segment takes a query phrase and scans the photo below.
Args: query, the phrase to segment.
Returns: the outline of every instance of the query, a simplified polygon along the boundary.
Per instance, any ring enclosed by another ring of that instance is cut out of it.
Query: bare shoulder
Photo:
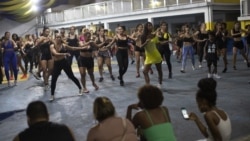
[[[18,135],[14,137],[16,138],[13,139],[13,141],[19,141],[19,136]]]

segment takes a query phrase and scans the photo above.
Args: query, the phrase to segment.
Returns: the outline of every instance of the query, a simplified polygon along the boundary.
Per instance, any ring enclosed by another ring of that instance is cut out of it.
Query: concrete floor
[[[144,84],[144,79],[141,72],[141,78],[135,78],[135,64],[129,65],[129,69],[125,75],[125,86],[121,87],[118,80],[113,82],[109,77],[106,69],[103,83],[96,82],[101,87],[98,91],[94,91],[94,89],[91,85],[88,77],[87,83],[90,93],[82,96],[77,96],[78,90],[76,86],[68,79],[63,72],[57,83],[56,95],[56,99],[52,104],[48,100],[50,95],[50,91],[43,91],[42,82],[37,80],[31,76],[28,81],[18,83],[18,86],[8,88],[6,84],[0,85],[0,140],[3,141],[12,140],[14,136],[27,127],[25,109],[28,103],[34,100],[41,100],[45,102],[48,108],[50,115],[50,120],[56,122],[63,123],[69,126],[73,131],[77,141],[85,140],[89,129],[97,122],[93,119],[92,108],[94,99],[99,96],[107,96],[113,101],[118,116],[125,116],[127,105],[138,102],[136,94],[138,88]],[[180,141],[192,141],[204,138],[203,137],[196,126],[194,122],[185,120],[183,118],[180,111],[180,107],[185,107],[190,112],[195,112],[204,122],[202,115],[198,110],[195,99],[195,94],[197,90],[197,83],[199,79],[207,76],[207,68],[205,67],[192,71],[190,61],[188,59],[186,73],[180,73],[180,68],[181,64],[176,62],[176,60],[173,56],[172,60],[173,64],[173,79],[167,79],[168,71],[166,65],[163,65],[164,75],[163,91],[165,97],[163,105],[167,106],[169,108],[170,114],[176,137]],[[250,133],[250,100],[249,96],[250,84],[246,83],[250,80],[250,69],[248,69],[243,61],[241,56],[238,56],[237,71],[232,69],[231,60],[232,56],[229,56],[229,63],[228,72],[224,74],[220,73],[223,79],[217,80],[218,84],[217,90],[218,94],[218,98],[217,103],[218,107],[224,109],[230,117],[232,124],[232,139],[236,140],[242,137],[247,137]],[[153,66],[154,73],[151,77],[151,84],[157,84],[157,72]],[[116,77],[118,74],[118,68],[114,59],[113,64],[113,72]],[[218,71],[221,72],[223,68],[222,61],[219,61],[219,66]],[[99,79],[99,75],[97,71],[95,72],[96,81]],[[80,78],[79,72],[75,72],[76,76]]]

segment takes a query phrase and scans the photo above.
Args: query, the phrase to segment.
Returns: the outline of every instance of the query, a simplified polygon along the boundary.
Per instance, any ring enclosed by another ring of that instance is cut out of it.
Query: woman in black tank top
[[[27,78],[27,73],[26,73],[22,63],[23,57],[22,50],[21,52],[22,48],[21,50],[23,43],[23,41],[18,36],[16,33],[13,33],[12,36],[13,41],[17,44],[17,49],[15,50],[17,58],[17,62],[18,66],[21,70],[23,74],[21,77],[21,79],[23,79]]]
[[[236,58],[238,50],[238,48],[241,52],[241,54],[247,63],[247,67],[250,67],[250,64],[246,55],[244,51],[244,46],[243,42],[241,38],[241,34],[244,33],[246,33],[246,31],[242,30],[240,26],[240,24],[237,20],[237,22],[235,22],[234,27],[231,31],[231,35],[232,35],[234,41],[233,44],[233,69],[236,70]]]
[[[70,53],[67,53],[68,50],[71,50],[76,51],[84,48],[82,47],[71,47],[64,43],[62,37],[58,35],[57,35],[54,43],[50,45],[50,50],[53,56],[54,62],[54,66],[52,74],[51,89],[51,98],[48,100],[52,101],[54,100],[54,96],[56,85],[57,80],[60,74],[61,74],[61,70],[65,70],[64,71],[68,77],[69,78],[75,83],[79,90],[79,94],[81,95],[81,89],[82,89],[81,85],[79,81],[74,75],[71,67],[66,59],[67,56],[70,56]]]
[[[172,52],[171,51],[169,45],[169,43],[173,43],[170,40],[170,38],[172,38],[171,34],[168,31],[168,24],[164,21],[160,23],[160,30],[157,34],[158,38],[160,42],[160,44],[158,46],[158,50],[160,53],[162,57],[162,58],[166,59],[161,63],[163,64],[167,64],[169,72],[168,78],[171,79],[172,77],[172,67],[171,60],[170,60]]]
[[[98,61],[98,66],[100,77],[99,82],[102,82],[103,80],[103,68],[104,62],[107,66],[108,70],[110,74],[110,78],[114,81],[115,79],[112,73],[111,61],[111,57],[110,53],[109,48],[106,47],[109,43],[111,40],[107,38],[104,34],[104,28],[100,28],[99,30],[99,34],[96,39],[96,41],[95,41],[97,45],[104,43],[104,45],[99,48],[98,51],[97,59]]]
[[[70,32],[68,37],[67,40],[68,45],[74,47],[78,47],[79,45],[79,41],[77,35],[75,33],[75,28],[73,25],[70,29]],[[68,61],[71,67],[73,58],[74,56],[76,60],[77,60],[80,54],[79,51],[69,51],[70,55],[70,56],[67,57]]]
[[[227,69],[227,63],[228,65],[227,58],[227,41],[228,31],[226,29],[226,23],[217,22],[215,25],[214,30],[215,36],[215,40],[217,48],[218,56],[219,54],[218,59],[221,54],[223,58],[224,68],[222,72],[222,73],[226,73]]]
[[[32,36],[29,34],[28,33],[25,37],[26,39],[26,43],[25,41],[23,48],[22,46],[23,50],[24,57],[25,69],[26,74],[28,71],[28,63],[30,63],[30,65],[29,72],[32,73],[33,71],[33,52],[34,44]]]
[[[44,27],[42,36],[41,36],[39,41],[38,44],[40,46],[41,54],[41,68],[43,72],[44,85],[45,90],[48,90],[49,88],[49,82],[48,80],[50,75],[51,75],[53,68],[53,62],[54,62],[52,58],[52,56],[50,50],[50,45],[52,42],[52,40],[50,36],[49,38],[50,31],[48,27]]]
[[[199,58],[199,68],[202,68],[202,63],[204,55],[204,48],[206,41],[208,38],[208,33],[206,29],[206,24],[204,23],[203,22],[200,26],[199,30],[194,33],[194,38],[197,43],[198,43],[197,50]]]
[[[91,33],[89,32],[85,32],[84,35],[85,42],[80,42],[81,47],[82,46],[84,46],[84,50],[83,48],[80,52],[80,57],[78,59],[78,65],[80,72],[83,89],[82,93],[89,93],[89,91],[86,86],[86,71],[87,71],[90,77],[91,83],[92,81],[92,86],[97,90],[99,89],[98,85],[95,83],[94,70],[94,65],[93,50],[94,52],[95,48],[99,48],[103,46],[105,42],[98,45],[91,40]]]
[[[142,24],[138,24],[136,27],[136,28],[135,32],[130,36],[135,40],[135,51],[136,67],[136,71],[137,73],[136,78],[139,78],[140,76],[140,61],[142,64],[142,69],[144,68],[145,52],[144,48],[140,48],[139,45],[140,41],[141,42],[140,38],[142,34],[143,30],[143,26]]]
[[[115,41],[116,42],[117,50],[116,54],[116,58],[118,63],[119,69],[119,74],[118,78],[120,81],[120,85],[123,86],[124,86],[124,83],[123,76],[126,72],[128,68],[128,51],[129,47],[128,42],[128,38],[126,34],[125,33],[125,28],[124,26],[121,26],[117,27],[118,34],[116,35],[108,46],[108,47],[112,45]]]

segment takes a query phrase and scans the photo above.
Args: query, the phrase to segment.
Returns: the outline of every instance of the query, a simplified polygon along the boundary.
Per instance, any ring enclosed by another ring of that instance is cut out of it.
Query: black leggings
[[[80,52],[78,51],[70,51],[69,54],[70,52],[70,56],[67,57],[68,62],[71,67],[72,64],[73,58],[75,55],[75,58],[77,61],[80,55]]]
[[[68,63],[66,59],[61,59],[63,60],[56,61],[54,62],[54,66],[52,74],[51,89],[51,95],[54,95],[56,86],[56,83],[58,78],[61,73],[61,70],[65,70],[64,71],[68,77],[69,78],[76,84],[79,89],[81,89],[82,88],[79,81],[74,75],[72,71],[71,67]]]
[[[118,49],[116,53],[116,56],[119,68],[119,74],[120,80],[123,80],[123,76],[126,72],[128,68],[128,50],[126,49]]]
[[[204,53],[204,47],[205,46],[201,45],[199,47],[198,45],[198,50],[199,62],[202,62],[203,61]]]
[[[26,74],[28,71],[28,63],[30,63],[30,66],[29,71],[32,72],[33,68],[33,55],[29,54],[28,54],[24,57],[25,69]]]
[[[164,57],[168,67],[169,73],[172,73],[172,65],[170,60],[171,54],[171,52],[168,46],[167,49],[165,45],[165,47],[160,47],[162,46],[158,47],[158,49],[163,59],[163,57]]]

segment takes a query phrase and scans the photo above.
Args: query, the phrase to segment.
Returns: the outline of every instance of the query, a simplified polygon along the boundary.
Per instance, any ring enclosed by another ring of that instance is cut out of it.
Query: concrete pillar
[[[151,22],[154,26],[154,19],[151,17],[149,17],[148,20],[148,22]]]
[[[104,23],[104,27],[105,29],[109,29],[109,23],[105,22]]]
[[[213,11],[212,6],[208,6],[206,9],[205,13],[204,14],[205,21],[207,28],[207,30],[212,30],[213,28]]]

